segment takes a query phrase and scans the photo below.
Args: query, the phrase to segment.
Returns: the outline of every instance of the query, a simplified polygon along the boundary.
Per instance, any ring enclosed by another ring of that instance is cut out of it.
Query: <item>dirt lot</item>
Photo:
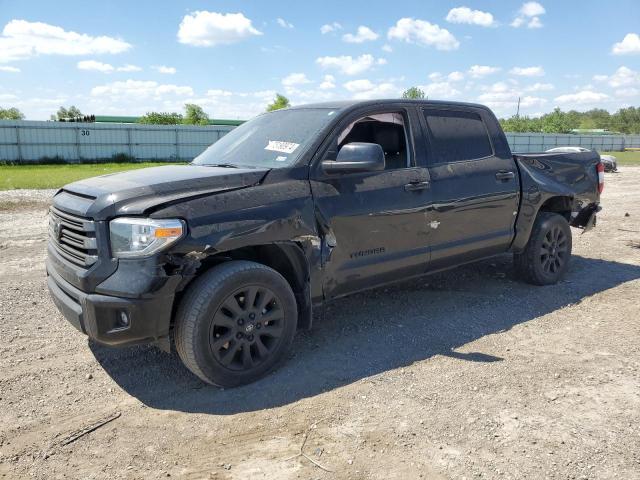
[[[42,192],[4,193],[0,198],[0,361],[0,478],[70,478],[317,479],[572,478],[640,479],[640,169],[629,166],[617,174],[607,174],[604,207],[596,230],[581,236],[575,231],[573,263],[567,280],[555,287],[533,287],[514,280],[508,255],[421,280],[354,296],[334,304],[312,331],[298,334],[292,357],[284,367],[255,385],[224,391],[204,385],[181,366],[177,357],[150,348],[106,349],[91,344],[61,318],[47,295],[43,270],[46,220]],[[119,417],[85,435],[77,436],[119,413]]]

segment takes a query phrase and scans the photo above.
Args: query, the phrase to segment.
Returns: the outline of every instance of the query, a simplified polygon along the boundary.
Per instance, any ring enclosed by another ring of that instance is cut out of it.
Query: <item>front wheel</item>
[[[175,327],[175,339],[177,352],[186,367],[205,382],[219,386],[232,387],[252,382],[274,369],[289,351],[295,333],[297,320],[297,307],[294,295],[287,281],[276,271],[264,265],[247,261],[229,261],[213,268],[197,279],[184,296],[177,313]]]
[[[568,269],[572,248],[572,239],[571,230],[567,221],[564,217],[558,214],[549,212],[541,212],[536,219],[528,242],[523,252],[514,255],[514,262],[517,272],[525,281],[537,285],[547,285],[554,284],[563,278]]]

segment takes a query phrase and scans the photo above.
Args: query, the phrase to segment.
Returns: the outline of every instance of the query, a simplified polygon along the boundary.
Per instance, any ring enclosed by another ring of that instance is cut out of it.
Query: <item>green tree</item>
[[[75,106],[73,105],[66,109],[63,105],[59,108],[55,115],[51,115],[51,120],[56,121],[66,121],[78,118],[83,116],[82,112]]]
[[[572,129],[577,128],[577,124],[575,120],[575,116],[569,113],[562,112],[558,107],[551,113],[543,115],[540,119],[543,133],[570,133]]]
[[[195,125],[208,125],[209,121],[209,117],[199,105],[187,103],[185,106],[185,114],[183,122],[184,124]]]
[[[144,124],[167,125],[175,125],[183,123],[183,117],[181,114],[173,112],[148,112],[142,116],[138,119],[138,123]]]
[[[25,116],[20,110],[14,107],[6,109],[0,107],[0,120],[24,120]]]
[[[509,132],[542,132],[540,119],[534,118],[526,117],[515,115],[507,119],[501,119],[500,122],[504,131]]]
[[[277,110],[290,107],[290,103],[289,99],[284,96],[280,94],[276,94],[276,96],[271,104],[268,105],[266,111],[269,111],[268,112]]]
[[[568,133],[575,129],[603,129],[615,133],[640,134],[640,107],[627,107],[619,110],[612,114],[603,109],[594,109],[584,112],[580,112],[573,110],[566,112],[557,109],[538,118],[534,118],[514,116],[510,118],[499,120],[504,130],[510,132],[533,132],[556,133]]]
[[[636,134],[640,133],[640,108],[634,107],[622,108],[611,117],[611,123],[612,129],[618,132],[629,134]]]
[[[413,86],[403,92],[402,97],[404,99],[424,99],[425,97],[425,92],[419,88],[414,86]]]

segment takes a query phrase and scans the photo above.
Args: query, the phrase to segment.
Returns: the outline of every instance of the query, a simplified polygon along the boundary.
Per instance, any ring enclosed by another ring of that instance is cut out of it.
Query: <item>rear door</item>
[[[430,269],[436,269],[494,254],[507,250],[512,240],[519,199],[519,179],[516,166],[504,137],[493,115],[481,108],[428,106],[423,108],[421,118],[428,142],[428,163],[434,206],[431,221],[431,254]]]

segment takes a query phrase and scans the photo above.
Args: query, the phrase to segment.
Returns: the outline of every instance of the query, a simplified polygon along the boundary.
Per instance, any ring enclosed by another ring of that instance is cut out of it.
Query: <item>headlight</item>
[[[110,237],[112,254],[116,257],[139,257],[151,255],[171,245],[183,236],[185,229],[183,221],[175,219],[165,220],[145,218],[128,218],[124,217],[115,219],[110,222]]]

